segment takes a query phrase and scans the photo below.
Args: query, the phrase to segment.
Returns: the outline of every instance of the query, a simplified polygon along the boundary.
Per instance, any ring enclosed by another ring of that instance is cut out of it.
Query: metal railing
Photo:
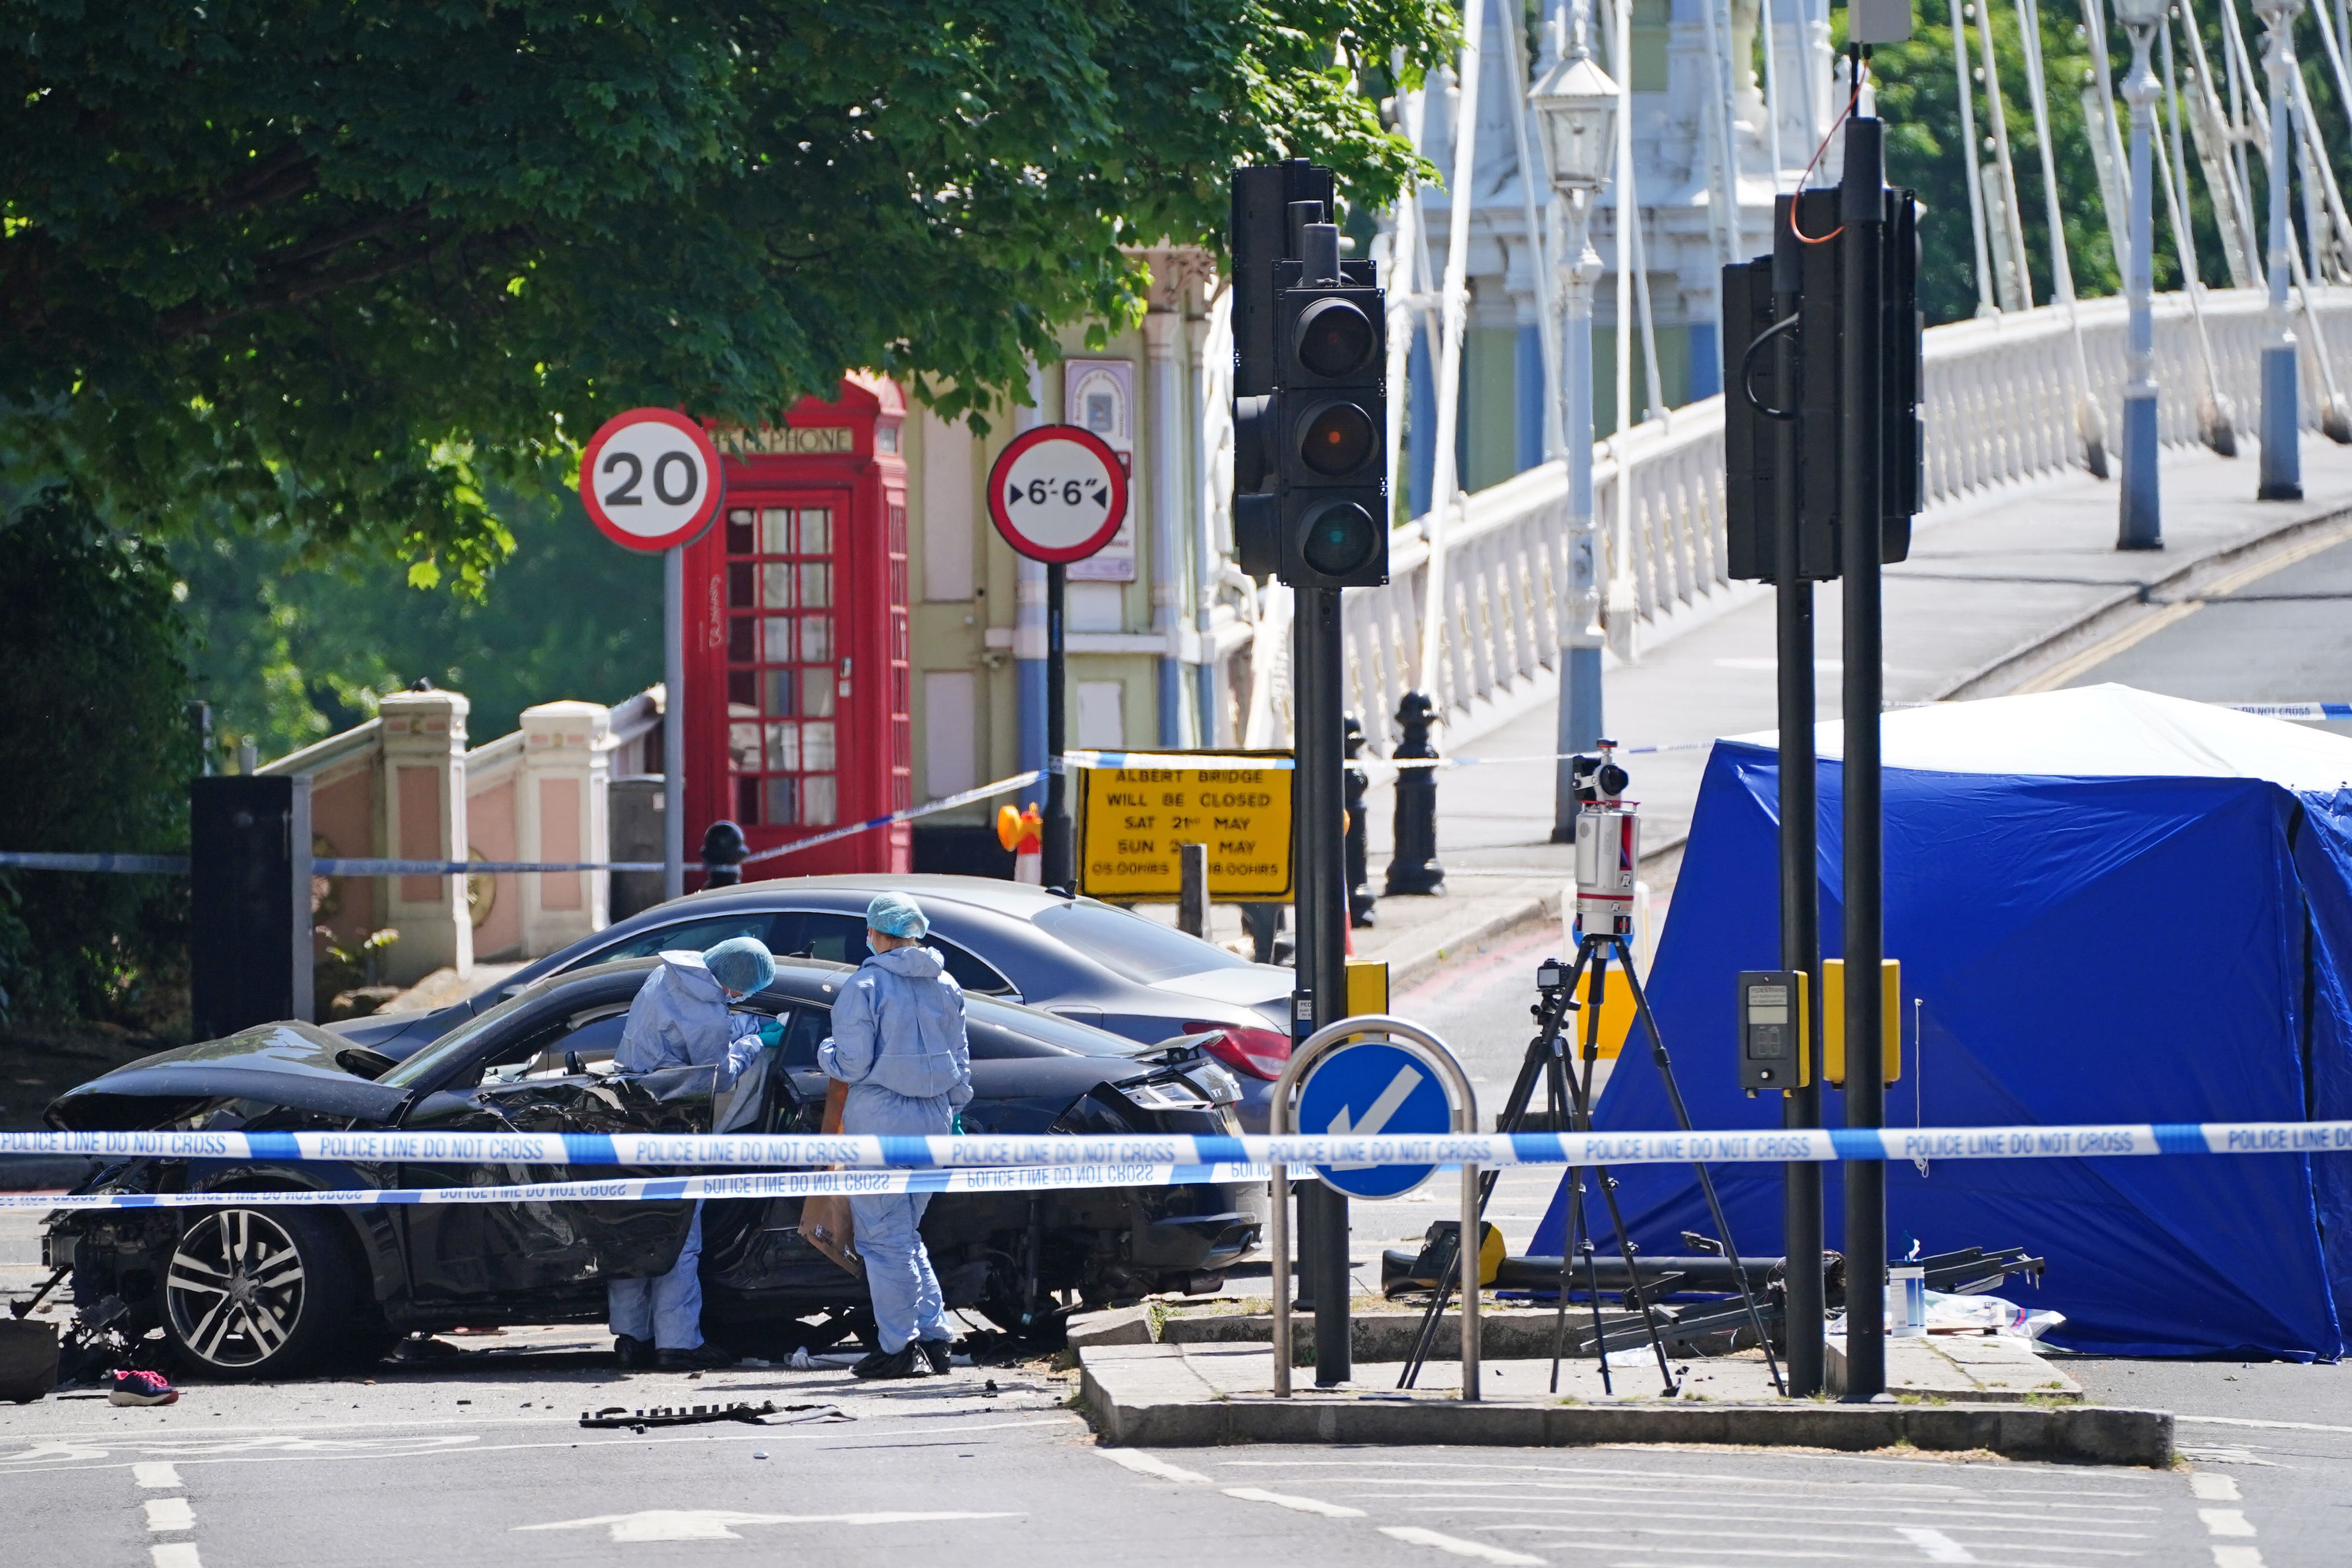
[[[1426,517],[1394,532],[1387,586],[1347,591],[1344,609],[1350,710],[1361,716],[1370,754],[1391,751],[1398,698],[1416,685],[1424,616],[1439,616],[1441,663],[1427,683],[1454,731],[1470,730],[1556,664],[1568,578],[1565,464],[1550,462],[1461,498],[1443,534],[1442,605],[1426,603],[1432,546]],[[2116,298],[2020,312],[1932,328],[1925,341],[1926,505],[1932,509],[2001,486],[2038,481],[2086,464],[2070,335],[2078,329],[2105,430],[2120,431],[2126,303]],[[1595,445],[1595,508],[1603,533],[1611,647],[1624,661],[1757,594],[1757,587],[1726,578],[1722,400],[1716,396]],[[2212,290],[2203,296],[2204,335],[2213,356],[2210,383],[2190,301],[2179,292],[2156,298],[2156,345],[2162,440],[2179,446],[2200,438],[2200,405],[2213,390],[2231,403],[2242,441],[2253,424],[2267,308],[2262,290]],[[2352,378],[2352,290],[2316,288],[2294,315],[2304,371],[2303,424],[2317,430],[2326,400]],[[1266,701],[1277,732],[1287,735],[1287,691]],[[1259,672],[1286,680],[1286,660],[1259,660]]]

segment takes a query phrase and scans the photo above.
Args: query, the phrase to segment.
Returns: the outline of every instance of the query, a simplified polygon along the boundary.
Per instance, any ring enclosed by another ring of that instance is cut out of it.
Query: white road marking
[[[898,1511],[798,1515],[742,1512],[730,1511],[681,1511],[650,1510],[626,1514],[616,1514],[518,1527],[525,1531],[608,1528],[611,1541],[624,1542],[709,1540],[741,1540],[730,1526],[766,1524],[825,1524],[877,1525],[981,1521],[1025,1517],[1021,1512]]]
[[[1917,1548],[1927,1562],[1944,1563],[1974,1563],[1979,1561],[1966,1546],[1940,1531],[1915,1526],[1895,1526],[1895,1531]]]
[[[1235,1459],[1218,1461],[1226,1468],[1289,1469],[1416,1469],[1429,1470],[1498,1470],[1516,1475],[1555,1475],[1583,1479],[1595,1477],[1641,1483],[1644,1490],[1664,1480],[1694,1480],[1710,1484],[1755,1486],[1780,1492],[1805,1490],[1937,1493],[1969,1498],[2019,1497],[2070,1497],[2120,1498],[2131,1495],[2128,1491],[2092,1490],[2075,1487],[1980,1487],[1916,1481],[1805,1480],[1769,1476],[1747,1477],[1711,1472],[1483,1460],[1317,1459],[1297,1458],[1285,1460]],[[1907,1468],[1921,1462],[1836,1454],[1822,1454],[1811,1458],[1882,1468],[1897,1464]],[[2108,1479],[2137,1487],[2152,1479],[2120,1473]]]
[[[2241,1509],[2199,1509],[2198,1513],[2210,1535],[2233,1537],[2252,1536],[2257,1533]]]
[[[2280,1468],[2275,1461],[2255,1457],[2251,1451],[2242,1448],[2179,1446],[2178,1451],[2185,1458],[2198,1464],[2220,1464],[2264,1468]]]
[[[1299,1511],[1334,1518],[1365,1518],[1363,1511],[1315,1499],[1275,1492],[1255,1488],[1226,1488],[1223,1494],[1238,1500],[1263,1502]]]
[[[448,1441],[465,1446],[395,1451],[360,1451],[358,1447],[291,1438],[234,1445],[142,1440],[136,1445],[147,1451],[194,1452],[206,1456],[180,1461],[205,1464],[302,1461],[316,1458],[379,1460],[385,1458],[474,1457],[494,1453],[581,1448],[583,1443],[570,1439],[481,1445],[476,1437],[457,1437]],[[822,1442],[830,1447],[890,1446],[893,1440],[918,1433],[931,1437],[964,1437],[982,1432],[1083,1426],[1076,1415],[1042,1416],[1038,1417],[940,1428],[911,1425],[846,1432],[829,1427],[823,1434],[728,1429],[658,1437],[626,1435],[591,1440],[593,1446],[646,1446],[738,1442],[755,1443]],[[49,1462],[9,1464],[6,1459],[28,1459],[28,1455],[0,1456],[0,1476],[48,1474],[69,1469],[120,1469],[106,1448],[55,1445],[38,1457]],[[577,1430],[575,1419],[567,1418],[558,1424]],[[263,1448],[293,1451],[253,1452]]]
[[[2266,1568],[2265,1562],[2258,1548],[2244,1546],[2217,1546],[2211,1549],[2217,1568]]]
[[[2175,1421],[2249,1427],[2347,1434],[2352,1434],[2352,1426],[2332,1425],[2267,1419],[2176,1414]]]
[[[2198,1473],[2190,1477],[2192,1494],[2199,1500],[2232,1502],[2243,1500],[2233,1477]]]
[[[1857,1524],[1895,1515],[1937,1520],[1946,1529],[2010,1532],[2064,1526],[2107,1526],[2076,1532],[2102,1535],[2137,1534],[2124,1528],[2154,1523],[2147,1519],[2085,1517],[2077,1513],[2045,1514],[2021,1510],[1971,1509],[1893,1501],[1830,1503],[1777,1502],[1747,1497],[1703,1498],[1678,1502],[1681,1517],[1703,1521],[1785,1522],[1794,1517]],[[1622,1514],[1654,1518],[1658,1503],[1654,1500],[1636,1503],[1619,1497],[1593,1499],[1570,1491],[1547,1489],[1543,1492],[1502,1494],[1526,1497],[1529,1503],[1557,1504],[1550,1507],[1517,1506],[1506,1511],[1570,1513],[1586,1517]],[[1483,1497],[1465,1500],[1458,1490],[1441,1489],[1422,1490],[1385,1488],[1352,1495],[1389,1499],[1412,1497],[1455,1499],[1457,1507],[1496,1508]]]
[[[1545,1568],[1546,1560],[1415,1526],[1380,1526],[1382,1534],[1403,1542],[1432,1547],[1456,1555],[1515,1568]]]
[[[152,1568],[203,1568],[196,1547],[193,1542],[175,1542],[150,1547]]]
[[[167,1462],[138,1462],[131,1467],[137,1485],[144,1489],[162,1490],[176,1490],[183,1485],[173,1464]]]
[[[1492,1523],[1478,1526],[1493,1531],[1548,1532],[1601,1537],[1669,1537],[1678,1541],[1723,1539],[1752,1542],[1808,1543],[1817,1545],[1849,1545],[1883,1549],[1887,1543],[1878,1535],[1841,1535],[1748,1530],[1702,1530],[1681,1524],[1610,1526],[1570,1523]],[[2051,1533],[2019,1527],[2009,1533],[2035,1535],[2037,1543],[1979,1542],[1984,1550],[1999,1552],[2032,1551],[2038,1553],[2132,1558],[2146,1556],[2146,1552],[2120,1548],[2039,1543]],[[1903,1531],[1903,1526],[1879,1526],[1875,1521],[1855,1521],[1854,1529],[1884,1528]],[[1612,1549],[1664,1550],[1628,1542]],[[1922,1531],[1922,1535],[1937,1535],[1949,1542],[1949,1536],[1936,1531]],[[1425,1509],[1414,1511],[1455,1513],[1456,1510]],[[1963,1552],[1968,1547],[1953,1542]]]
[[[190,1504],[184,1497],[147,1500],[143,1504],[147,1527],[152,1531],[192,1530],[195,1522]]]
[[[1098,1448],[1097,1452],[1103,1458],[1136,1473],[1165,1480],[1185,1483],[1211,1484],[1211,1478],[1131,1449]]]

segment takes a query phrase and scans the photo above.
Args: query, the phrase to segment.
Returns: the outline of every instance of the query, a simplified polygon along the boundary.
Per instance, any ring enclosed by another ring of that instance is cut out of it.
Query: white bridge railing
[[[1424,517],[1392,536],[1389,585],[1347,591],[1345,612],[1350,710],[1361,716],[1370,754],[1390,752],[1399,697],[1415,685],[1423,614],[1443,616],[1441,668],[1428,682],[1454,735],[1472,734],[1557,662],[1568,580],[1565,465],[1555,461],[1462,498],[1444,533],[1444,605],[1425,605],[1431,543]],[[1676,410],[1595,448],[1595,506],[1605,538],[1610,646],[1624,661],[1761,591],[1725,578],[1723,412],[1719,396]],[[1926,333],[1924,408],[1928,507],[2087,464],[2077,416],[2076,363],[2067,312],[2056,307],[1940,326]],[[2256,413],[2265,303],[2260,290],[2209,290],[2202,303],[2216,390],[2233,406],[2240,440],[2249,439]],[[2163,294],[2155,302],[2161,439],[2173,445],[2196,442],[2209,385],[2195,320],[2185,295]],[[2110,444],[2120,430],[2126,303],[2113,297],[2078,306],[2084,360]],[[2336,388],[2352,380],[2352,290],[2318,289],[2312,298]],[[2303,423],[2315,430],[2329,386],[2304,310],[2294,317],[2304,370]],[[1287,734],[1286,657],[1260,657],[1255,667],[1277,685],[1270,706],[1278,732]]]

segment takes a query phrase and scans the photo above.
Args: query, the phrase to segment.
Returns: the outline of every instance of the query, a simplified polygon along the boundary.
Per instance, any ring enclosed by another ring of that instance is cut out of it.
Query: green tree
[[[411,586],[397,564],[379,557],[304,570],[292,546],[222,525],[203,528],[171,546],[192,635],[190,660],[196,693],[213,704],[215,736],[226,745],[251,737],[265,758],[275,757],[373,716],[377,698],[423,677],[470,698],[469,731],[477,742],[512,731],[524,706],[564,696],[613,704],[661,678],[661,560],[614,547],[589,524],[574,496],[534,500],[493,497],[498,512],[513,519],[514,553],[491,572],[478,593]]]
[[[186,852],[186,784],[200,760],[184,707],[189,687],[173,572],[155,549],[109,532],[88,506],[54,488],[0,515],[0,796],[8,805],[5,847],[48,852]],[[171,977],[184,968],[185,879],[175,877],[0,870],[0,1019],[66,1017],[99,1018],[142,1009],[175,988]]]
[[[1027,356],[1052,357],[1056,327],[1139,311],[1144,278],[1122,246],[1220,235],[1225,171],[1237,162],[1302,153],[1333,164],[1358,202],[1386,200],[1415,170],[1349,68],[1400,55],[1415,76],[1455,30],[1445,0],[688,0],[682,4],[289,0],[259,6],[162,0],[0,0],[0,444],[22,475],[67,474],[100,512],[183,533],[214,514],[277,533],[319,560],[358,542],[393,550],[427,584],[447,570],[474,584],[512,544],[492,487],[541,492],[559,483],[574,444],[613,411],[646,402],[761,423],[856,366],[893,373],[953,414],[1020,381]]]

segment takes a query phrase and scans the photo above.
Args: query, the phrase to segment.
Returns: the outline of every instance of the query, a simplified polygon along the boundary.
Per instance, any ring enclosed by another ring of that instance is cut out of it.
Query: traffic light
[[[1331,216],[1329,172],[1296,161],[1275,168],[1237,171],[1234,184],[1236,361],[1234,535],[1242,570],[1253,576],[1272,575],[1292,587],[1333,589],[1386,582],[1389,494],[1386,477],[1385,305],[1372,262],[1341,262]]]
[[[1727,574],[1732,578],[1773,580],[1779,510],[1772,422],[1788,415],[1798,430],[1795,486],[1800,572],[1823,582],[1840,578],[1841,247],[1825,240],[1838,228],[1840,192],[1833,188],[1804,191],[1776,203],[1775,244],[1783,274],[1801,280],[1794,325],[1773,331],[1787,294],[1776,299],[1773,256],[1725,267],[1722,293],[1727,479]],[[1922,506],[1924,447],[1919,413],[1924,333],[1917,301],[1917,210],[1910,191],[1888,191],[1883,307],[1881,514],[1882,562],[1889,565],[1906,559],[1912,517]],[[1775,343],[1765,334],[1788,335],[1796,349],[1794,385],[1782,386],[1775,373]]]

